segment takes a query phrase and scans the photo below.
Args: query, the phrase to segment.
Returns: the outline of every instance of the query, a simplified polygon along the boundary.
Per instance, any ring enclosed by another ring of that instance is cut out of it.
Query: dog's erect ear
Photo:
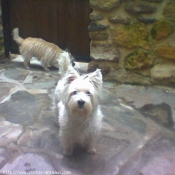
[[[71,53],[68,47],[67,49],[66,47],[65,52],[67,52],[69,55],[70,59],[72,62],[72,66],[73,66],[76,64],[72,61],[75,61],[75,59],[73,55]]]
[[[70,53],[70,51],[68,47],[65,49],[65,51]]]
[[[80,76],[78,72],[77,71],[73,69],[71,72],[64,77],[65,81],[65,85],[69,85],[69,84]]]
[[[102,80],[102,75],[100,69],[98,69],[94,72],[90,73],[87,75],[90,81],[94,86],[96,89],[100,89],[102,85],[103,81]]]
[[[70,51],[69,48],[66,48],[65,51],[66,52],[71,56],[72,56]]]

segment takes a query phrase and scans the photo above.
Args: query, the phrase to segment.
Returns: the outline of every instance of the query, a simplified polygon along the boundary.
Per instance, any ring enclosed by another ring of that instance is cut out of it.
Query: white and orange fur
[[[20,45],[19,47],[19,51],[21,55],[24,59],[24,65],[26,69],[29,69],[29,65],[30,61],[32,58],[33,57],[37,58],[41,63],[45,71],[46,71],[50,70],[47,68],[51,66],[58,68],[58,60],[61,54],[65,52],[56,45],[52,43],[46,41],[40,38],[34,38],[30,37],[23,39],[23,38],[19,36],[19,30],[18,28],[14,28],[12,33],[13,37],[13,38],[16,42],[16,43]],[[73,56],[68,52],[67,52],[71,60],[73,60]]]

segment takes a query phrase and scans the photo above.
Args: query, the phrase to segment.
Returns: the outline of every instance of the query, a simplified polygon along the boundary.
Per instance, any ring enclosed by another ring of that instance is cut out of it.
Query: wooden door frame
[[[11,30],[10,25],[9,6],[9,1],[7,0],[1,0],[1,6],[2,14],[3,30],[4,39],[5,55],[8,59],[9,57],[9,53],[11,45]]]
[[[4,39],[5,55],[8,58],[10,58],[9,52],[11,51],[12,53],[14,52],[15,54],[15,51],[13,47],[12,49],[13,44],[12,46],[12,36],[11,38],[12,32],[11,26],[10,11],[10,0],[1,0],[2,16],[3,29]],[[89,55],[87,57],[85,60],[87,62],[89,62],[91,60],[90,57],[90,50],[89,49]],[[89,41],[89,48],[90,49],[90,43]],[[82,62],[84,60],[83,58]],[[81,59],[80,60],[81,62]]]

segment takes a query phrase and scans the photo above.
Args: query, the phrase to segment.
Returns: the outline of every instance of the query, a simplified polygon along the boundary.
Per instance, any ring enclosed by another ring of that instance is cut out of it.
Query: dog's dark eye
[[[88,91],[86,91],[87,96],[88,95],[90,95],[92,94]]]
[[[77,93],[77,91],[75,91],[71,94],[76,95]]]

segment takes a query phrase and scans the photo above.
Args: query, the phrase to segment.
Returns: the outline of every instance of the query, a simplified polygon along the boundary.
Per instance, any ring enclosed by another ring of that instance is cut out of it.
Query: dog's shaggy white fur
[[[51,66],[58,68],[58,60],[61,54],[65,52],[66,51],[64,51],[54,44],[46,41],[40,38],[33,38],[29,37],[25,39],[19,36],[19,30],[18,28],[14,28],[12,33],[13,35],[13,39],[20,45],[19,50],[19,51],[21,55],[24,59],[24,65],[26,69],[29,69],[29,64],[32,57],[36,57],[39,61],[40,60],[44,69],[44,70],[48,71],[49,70],[48,67]],[[70,59],[73,60],[73,59],[72,55],[68,52]]]
[[[55,91],[56,99],[56,103],[58,103],[58,120],[60,127],[59,138],[60,136],[60,141],[64,150],[64,154],[69,156],[72,155],[74,147],[77,143],[81,145],[85,148],[87,152],[94,155],[96,151],[95,146],[96,139],[100,132],[102,125],[102,120],[103,116],[98,103],[99,98],[99,94],[102,84],[102,75],[99,69],[92,73],[80,76],[78,72],[72,67],[71,62],[69,58],[66,54],[62,54],[62,55],[59,61],[59,67],[61,67],[60,71],[61,79],[58,83]]]

